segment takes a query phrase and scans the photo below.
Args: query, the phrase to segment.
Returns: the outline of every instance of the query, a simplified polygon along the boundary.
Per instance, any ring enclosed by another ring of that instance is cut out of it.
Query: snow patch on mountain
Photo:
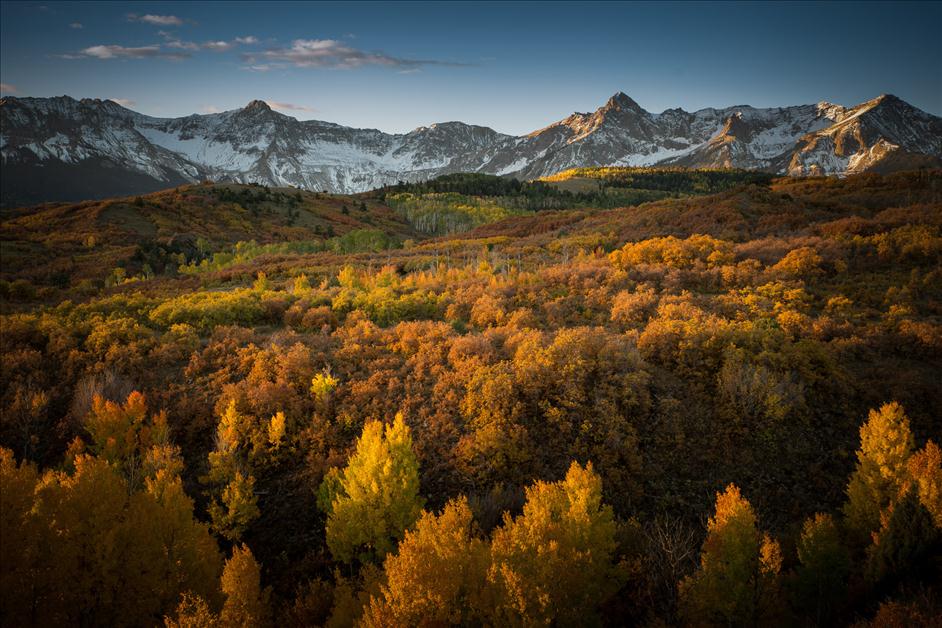
[[[0,102],[0,159],[2,163],[41,166],[54,161],[70,165],[102,162],[151,177],[156,181],[216,179],[352,193],[402,181],[416,181],[448,173],[468,171],[526,178],[544,177],[568,168],[613,165],[642,166],[670,165],[759,169],[797,175],[842,175],[880,167],[896,155],[918,155],[933,163],[942,159],[942,120],[886,94],[850,109],[827,102],[789,107],[758,109],[747,105],[690,112],[677,108],[658,113],[647,112],[628,96],[619,92],[593,113],[576,113],[531,134],[514,138],[483,127],[454,122],[432,124],[404,134],[387,134],[374,129],[354,129],[323,121],[301,121],[273,110],[262,101],[253,101],[240,110],[170,119],[145,116],[107,100],[58,98],[3,98]]]

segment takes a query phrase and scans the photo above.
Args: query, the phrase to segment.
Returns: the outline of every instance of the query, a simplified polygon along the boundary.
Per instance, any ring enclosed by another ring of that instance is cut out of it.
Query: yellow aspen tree
[[[527,489],[523,514],[514,519],[506,515],[502,526],[494,531],[491,546],[491,562],[487,578],[494,601],[488,610],[490,622],[497,625],[528,625],[557,623],[561,625],[591,625],[599,622],[598,607],[618,589],[621,578],[619,571],[612,561],[616,545],[614,516],[611,507],[602,504],[602,482],[590,463],[583,467],[573,462],[562,482],[550,483],[538,481]]]
[[[700,568],[695,574],[684,579],[680,584],[681,612],[687,622],[696,625],[724,624],[729,625],[759,625],[770,618],[770,611],[776,599],[778,574],[781,567],[781,552],[777,542],[759,532],[754,511],[735,485],[730,484],[724,492],[717,494],[715,514],[709,521],[707,537],[702,548]]]
[[[246,529],[260,514],[255,493],[255,479],[251,472],[243,470],[248,466],[243,449],[243,434],[245,430],[245,419],[238,411],[234,400],[230,400],[220,419],[217,429],[215,450],[208,454],[209,471],[203,481],[210,484],[213,498],[208,510],[213,522],[214,530],[232,540],[238,540]]]
[[[89,455],[78,455],[75,460],[74,473],[47,472],[37,490],[36,513],[48,528],[49,545],[43,548],[41,576],[35,587],[41,591],[37,605],[37,624],[44,625],[80,624],[85,625],[106,625],[114,622],[114,596],[122,579],[120,553],[114,530],[124,521],[129,495],[127,484],[108,462]]]
[[[381,559],[396,546],[407,528],[411,527],[421,512],[424,501],[419,495],[419,469],[412,445],[411,431],[405,423],[401,414],[397,414],[393,423],[384,425],[376,421],[366,423],[356,445],[356,450],[339,478],[339,486],[330,506],[326,527],[327,545],[336,559],[349,563],[356,559],[367,561]]]
[[[285,436],[286,424],[285,412],[279,411],[271,417],[268,429],[268,437],[270,446],[276,449],[280,446]]]
[[[857,453],[858,462],[847,487],[848,499],[843,508],[848,528],[853,532],[859,542],[868,542],[871,533],[879,529],[881,512],[888,507],[900,492],[906,481],[908,474],[907,464],[914,448],[914,441],[910,428],[909,420],[900,404],[894,402],[883,405],[879,410],[871,410],[868,419],[860,429],[861,446]]]
[[[270,589],[262,589],[260,567],[249,548],[244,545],[233,547],[233,553],[225,565],[220,583],[225,599],[221,614],[221,621],[224,626],[249,628],[267,626],[271,620],[271,611],[269,605]]]
[[[208,604],[202,597],[187,592],[181,596],[181,600],[176,609],[174,616],[164,616],[164,622],[165,628],[222,628],[220,617],[212,611]]]
[[[219,501],[214,500],[210,505],[208,510],[213,522],[214,529],[227,538],[234,540],[238,540],[249,526],[260,514],[255,493],[255,478],[251,474],[245,475],[240,471],[236,471],[234,477],[223,489]]]
[[[33,512],[35,493],[40,478],[35,467],[29,463],[17,464],[10,449],[0,448],[0,566],[0,625],[8,626],[33,624],[32,610],[35,600],[36,555],[41,539],[40,522]]]
[[[918,496],[921,503],[932,516],[936,526],[942,530],[942,450],[930,439],[923,448],[914,454],[909,461],[908,468],[911,479],[915,483]]]
[[[381,595],[372,598],[361,622],[364,626],[412,626],[428,623],[439,625],[468,625],[476,618],[481,606],[481,593],[486,574],[488,558],[486,543],[475,536],[472,514],[465,497],[447,503],[441,514],[423,512],[413,531],[407,531],[395,554],[387,556],[384,566],[385,583],[381,588]]]

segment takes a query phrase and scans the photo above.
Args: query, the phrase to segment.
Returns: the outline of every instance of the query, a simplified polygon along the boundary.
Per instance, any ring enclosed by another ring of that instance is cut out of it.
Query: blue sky
[[[118,98],[132,109],[160,117],[232,109],[259,98],[296,117],[399,132],[435,122],[456,120],[485,125],[506,133],[526,133],[578,111],[591,111],[622,90],[650,111],[732,105],[780,106],[828,100],[848,106],[890,92],[931,113],[942,116],[942,2],[852,3],[485,3],[118,3],[3,2],[0,8],[0,79],[4,95]]]

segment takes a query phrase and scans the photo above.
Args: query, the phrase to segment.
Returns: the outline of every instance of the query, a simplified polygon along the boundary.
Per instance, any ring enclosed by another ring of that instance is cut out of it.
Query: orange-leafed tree
[[[385,583],[381,586],[381,596],[373,597],[364,614],[363,624],[370,626],[386,626],[391,625],[412,626],[427,623],[446,625],[466,625],[480,618],[482,607],[482,593],[487,568],[488,552],[486,543],[476,536],[472,515],[466,497],[448,502],[441,514],[424,512],[413,531],[407,531],[395,554],[387,556],[384,566]]]

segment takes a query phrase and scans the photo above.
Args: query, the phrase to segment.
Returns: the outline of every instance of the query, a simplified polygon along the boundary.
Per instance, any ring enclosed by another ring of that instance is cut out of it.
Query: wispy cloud
[[[248,35],[250,36],[238,37],[230,41],[222,40],[204,42],[201,46],[202,48],[216,52],[224,52],[241,45],[250,45],[257,44],[259,40],[254,36]]]
[[[157,33],[164,38],[166,47],[178,50],[195,51],[202,49],[217,52],[225,52],[241,45],[250,45],[258,43],[259,39],[254,36],[237,37],[230,41],[224,40],[216,40],[199,43],[180,39],[174,32],[161,30]]]
[[[200,109],[202,113],[206,114],[219,113],[223,111],[215,105],[202,105]]]
[[[166,47],[171,49],[191,51],[196,51],[200,49],[199,43],[181,40],[175,33],[163,30],[159,30],[157,34],[164,38]]]
[[[175,15],[160,15],[150,14],[140,15],[133,13],[127,15],[128,21],[145,23],[154,25],[165,26],[179,26],[183,24],[183,20]]]
[[[200,49],[199,45],[193,42],[184,41],[180,40],[171,40],[166,43],[166,47],[175,49],[191,51],[196,51]]]
[[[17,88],[11,84],[4,83],[0,83],[0,93],[17,93]]]
[[[318,112],[315,108],[308,106],[296,104],[271,101],[265,101],[269,106],[274,109],[280,110],[299,111],[313,113]]]
[[[463,66],[468,64],[421,59],[414,59],[398,57],[381,52],[369,52],[355,48],[336,40],[322,39],[296,39],[289,48],[273,48],[257,54],[246,54],[243,59],[251,66],[259,67],[258,60],[269,61],[269,69],[277,67],[277,63],[289,64],[296,67],[317,68],[351,69],[369,65],[405,69],[430,65]]]
[[[135,100],[121,98],[110,98],[108,99],[124,107],[132,107],[137,104]]]
[[[82,23],[78,22],[73,22],[68,25],[72,29],[83,29],[84,27]]]
[[[97,45],[83,49],[79,53],[62,55],[65,58],[94,58],[104,60],[126,58],[138,59],[149,58],[162,58],[172,60],[179,60],[189,57],[187,53],[171,52],[163,51],[159,45],[135,47],[128,47],[117,45]]]
[[[216,52],[224,52],[229,50],[233,47],[233,43],[225,41],[219,40],[221,41],[211,41],[205,42],[202,44],[202,48]]]

